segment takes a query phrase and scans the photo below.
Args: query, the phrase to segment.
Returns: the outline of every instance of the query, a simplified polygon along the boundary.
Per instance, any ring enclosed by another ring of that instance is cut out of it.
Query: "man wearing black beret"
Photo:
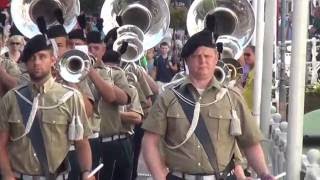
[[[100,171],[98,175],[100,179],[109,180],[115,180],[119,179],[124,180],[130,180],[131,174],[131,146],[128,134],[121,132],[122,128],[119,109],[120,105],[126,105],[131,102],[131,98],[132,94],[125,75],[124,71],[118,68],[105,65],[102,60],[106,51],[106,47],[102,39],[101,33],[97,31],[92,31],[87,34],[87,42],[90,53],[96,57],[96,66],[90,70],[88,75],[90,79],[89,84],[95,96],[94,115],[91,122],[92,129],[99,134],[99,138],[93,139],[90,140],[92,151],[93,149],[94,164],[97,164],[97,159],[102,161],[104,168]],[[111,56],[114,61],[117,61],[121,58],[115,54]]]
[[[71,48],[74,49],[75,46],[86,45],[86,38],[83,30],[81,29],[75,29],[73,30],[68,34]]]
[[[262,180],[272,180],[275,178],[270,175],[266,165],[263,152],[260,143],[262,136],[242,96],[232,89],[226,89],[215,79],[214,72],[218,59],[218,54],[213,34],[209,31],[201,31],[190,38],[182,49],[181,57],[184,58],[189,69],[189,74],[182,80],[174,84],[164,91],[157,100],[153,106],[147,118],[143,123],[142,127],[145,131],[142,145],[144,157],[153,177],[158,180],[209,179],[228,179],[232,177],[235,164],[234,157],[237,145],[244,151],[248,161],[252,166]],[[161,139],[164,144],[164,162],[160,155],[159,145]]]
[[[49,28],[47,32],[47,35],[49,39],[54,39],[57,45],[58,49],[58,57],[61,57],[64,53],[70,49],[69,46],[69,44],[68,35],[63,25],[54,25]]]
[[[91,163],[92,163],[90,146],[87,138],[91,133],[89,126],[81,93],[74,89],[56,82],[52,76],[51,72],[56,60],[53,54],[52,45],[44,35],[37,35],[30,40],[25,47],[21,59],[26,65],[31,81],[11,90],[1,99],[0,104],[0,168],[4,179],[43,179],[43,178],[51,180],[56,179],[65,179],[69,169],[68,164],[67,155],[71,142],[74,142],[78,154],[78,158],[82,174],[82,179],[95,179],[87,177],[91,170]]]

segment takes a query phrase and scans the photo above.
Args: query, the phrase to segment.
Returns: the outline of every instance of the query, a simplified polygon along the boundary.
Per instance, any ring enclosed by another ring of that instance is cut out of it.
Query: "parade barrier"
[[[287,137],[287,133],[288,123],[283,121],[281,123],[281,115],[278,113],[274,113],[272,116],[270,128],[270,135],[269,140],[270,144],[269,153],[269,160],[270,160],[269,164],[272,174],[280,174],[286,171],[286,165]],[[302,161],[301,168],[302,166],[301,175],[301,180],[320,180],[320,150],[313,148],[305,149],[305,153],[301,155]]]

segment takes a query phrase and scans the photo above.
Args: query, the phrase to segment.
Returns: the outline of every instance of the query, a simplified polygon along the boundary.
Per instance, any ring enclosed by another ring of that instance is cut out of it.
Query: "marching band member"
[[[82,179],[86,179],[91,170],[91,163],[92,163],[90,146],[87,139],[91,132],[85,110],[82,95],[76,90],[62,84],[55,82],[51,74],[51,70],[55,63],[51,43],[42,35],[37,35],[28,42],[23,52],[23,56],[22,61],[25,62],[31,81],[24,85],[9,91],[3,98],[0,103],[1,110],[0,121],[0,166],[3,177],[7,180],[11,179],[20,178],[24,179],[28,178],[65,179],[65,176],[68,171],[67,160],[67,155],[71,142],[75,143],[82,175]]]
[[[159,180],[176,180],[205,178],[206,179],[228,179],[228,177],[233,176],[234,162],[234,155],[236,151],[236,142],[243,151],[244,151],[248,161],[252,166],[262,180],[271,180],[276,179],[270,175],[266,165],[263,152],[259,142],[263,139],[261,133],[253,119],[249,110],[240,93],[233,90],[222,87],[215,78],[213,73],[218,59],[215,41],[212,32],[208,31],[202,31],[192,36],[183,47],[181,57],[184,58],[189,69],[189,75],[184,79],[178,83],[174,84],[159,97],[153,106],[147,118],[143,123],[142,128],[146,130],[143,141],[143,149],[144,157],[154,179]],[[164,143],[164,162],[160,155],[158,147],[161,139]]]

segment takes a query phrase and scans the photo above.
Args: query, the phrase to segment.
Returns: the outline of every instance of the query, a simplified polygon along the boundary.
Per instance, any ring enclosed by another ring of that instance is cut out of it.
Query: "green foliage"
[[[184,7],[179,7],[173,8],[174,7],[170,8],[170,17],[171,15],[170,26],[171,28],[180,29],[185,29],[186,25],[186,19],[188,10]]]
[[[310,93],[319,94],[320,96],[320,82],[315,83],[313,86],[311,86],[306,88],[306,93]]]

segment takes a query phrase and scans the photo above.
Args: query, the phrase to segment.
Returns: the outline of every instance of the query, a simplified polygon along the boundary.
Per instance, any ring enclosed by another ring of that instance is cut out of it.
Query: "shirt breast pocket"
[[[62,111],[56,110],[54,110],[50,112],[43,112],[42,121],[44,128],[57,133],[67,132],[68,128],[69,121],[71,121],[71,120],[70,116],[66,113]]]
[[[211,127],[217,131],[217,138],[221,140],[221,138],[226,139],[227,137],[231,137],[230,132],[230,128],[232,117],[231,112],[223,110],[211,110],[213,111],[209,111],[209,115],[210,119],[214,121],[213,126],[217,126],[215,127]]]
[[[168,135],[173,137],[178,141],[184,140],[187,133],[190,127],[190,124],[184,113],[181,108],[177,107],[170,107],[167,112],[166,116],[167,120],[167,133]]]
[[[22,136],[24,134],[25,130],[25,126],[22,119],[10,119],[8,120],[10,136],[11,139],[15,139]]]
[[[68,137],[69,122],[68,121],[69,117],[66,115],[59,113],[57,113],[53,115],[55,116],[43,116],[42,120],[43,130],[42,132],[44,133],[43,135],[46,142],[48,142],[52,144],[66,144]]]

